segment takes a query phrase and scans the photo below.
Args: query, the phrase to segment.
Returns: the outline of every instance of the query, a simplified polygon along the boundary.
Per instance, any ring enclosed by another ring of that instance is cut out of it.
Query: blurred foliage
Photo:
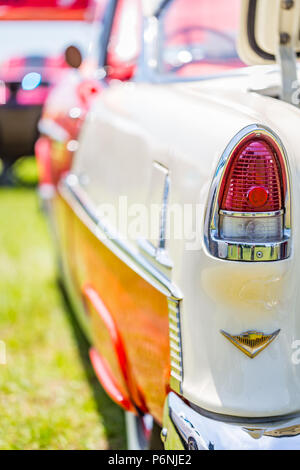
[[[45,220],[40,211],[37,197],[34,191],[27,188],[0,189],[0,340],[5,341],[7,352],[7,364],[0,367],[0,449],[121,449],[125,447],[123,413],[110,400],[99,385],[88,360],[88,347],[65,303],[57,284],[53,252]],[[33,162],[26,162],[27,171]],[[34,172],[31,168],[27,175],[33,176]]]
[[[13,173],[16,179],[17,183],[22,185],[29,186],[36,186],[38,182],[38,173],[37,169],[36,160],[34,156],[29,157],[24,157],[18,160],[14,165],[13,169]]]

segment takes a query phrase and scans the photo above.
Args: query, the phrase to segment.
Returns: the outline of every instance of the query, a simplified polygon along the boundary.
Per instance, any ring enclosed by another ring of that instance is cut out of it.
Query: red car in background
[[[60,80],[69,68],[65,58],[65,52],[69,45],[76,45],[83,57],[86,55],[90,39],[90,19],[93,15],[95,1],[83,0],[12,0],[10,1],[0,1],[0,83],[1,87],[0,102],[0,155],[2,162],[2,173],[0,177],[0,182],[7,183],[11,181],[11,167],[18,158],[27,155],[32,155],[34,151],[34,143],[38,136],[37,125],[43,105],[51,88]]]
[[[85,20],[86,10],[89,6],[89,0],[0,0],[0,19],[9,20],[34,20],[32,19],[40,20]]]

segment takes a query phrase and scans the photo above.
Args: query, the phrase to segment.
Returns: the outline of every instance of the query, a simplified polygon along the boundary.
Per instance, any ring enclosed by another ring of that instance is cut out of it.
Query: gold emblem
[[[280,329],[277,329],[274,333],[270,334],[264,334],[263,332],[259,332],[255,330],[244,332],[238,335],[231,335],[223,330],[221,330],[221,334],[229,340],[233,344],[250,358],[253,358],[259,354],[263,350],[279,335]]]

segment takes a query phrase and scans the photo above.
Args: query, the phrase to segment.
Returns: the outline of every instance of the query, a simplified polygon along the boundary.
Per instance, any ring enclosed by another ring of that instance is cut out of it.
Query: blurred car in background
[[[103,88],[104,84],[102,80],[106,74],[103,67],[106,40],[104,23],[108,24],[113,13],[113,2],[109,0],[94,0],[94,7],[90,15],[89,32],[85,39],[85,52],[83,56],[75,40],[73,46],[67,48],[65,56],[66,61],[70,68],[51,90],[47,98],[38,127],[40,136],[35,145],[35,154],[37,159],[39,174],[39,184],[40,192],[44,192],[44,198],[51,187],[56,185],[63,173],[69,170],[72,162],[72,157],[78,146],[77,139],[87,112],[95,98]]]
[[[49,20],[72,20],[77,21],[84,20],[86,16],[86,10],[89,5],[89,0],[0,0],[0,20]]]
[[[18,158],[25,155],[32,155],[34,151],[34,143],[38,136],[37,125],[43,105],[52,86],[60,80],[69,67],[65,60],[65,51],[69,45],[75,45],[84,58],[87,52],[91,30],[89,20],[92,16],[94,3],[87,0],[76,2],[63,2],[51,1],[42,2],[31,0],[25,0],[16,2],[0,2],[0,81],[2,90],[0,104],[0,157],[3,163],[0,181],[7,182],[11,179],[11,167]]]
[[[240,68],[243,64],[237,53],[236,42],[236,31],[234,31],[234,26],[236,19],[236,10],[232,8],[232,2],[228,3],[227,11],[224,13],[223,7],[220,8],[220,3],[218,0],[214,2],[214,10],[203,7],[199,4],[199,13],[201,13],[201,25],[194,19],[195,11],[192,9],[185,9],[181,8],[181,17],[179,22],[175,9],[168,11],[168,20],[165,27],[164,36],[164,48],[161,52],[160,61],[160,69],[162,74],[171,74],[183,77],[198,77],[200,72],[203,75],[208,74],[221,73],[226,71]],[[185,46],[189,44],[188,48]]]

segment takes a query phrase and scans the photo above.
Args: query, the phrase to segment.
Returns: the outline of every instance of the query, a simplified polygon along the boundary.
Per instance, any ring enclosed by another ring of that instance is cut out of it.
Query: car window
[[[159,18],[159,71],[163,74],[175,74],[190,77],[217,73],[244,66],[238,56],[236,46],[236,39],[239,21],[240,5],[240,0],[174,0],[167,3]]]
[[[124,80],[130,79],[134,74],[136,69],[141,46],[141,36],[142,26],[141,21],[142,17],[141,10],[141,0],[119,0],[117,5],[107,50],[106,67],[107,65],[107,73],[110,78],[114,78]]]

